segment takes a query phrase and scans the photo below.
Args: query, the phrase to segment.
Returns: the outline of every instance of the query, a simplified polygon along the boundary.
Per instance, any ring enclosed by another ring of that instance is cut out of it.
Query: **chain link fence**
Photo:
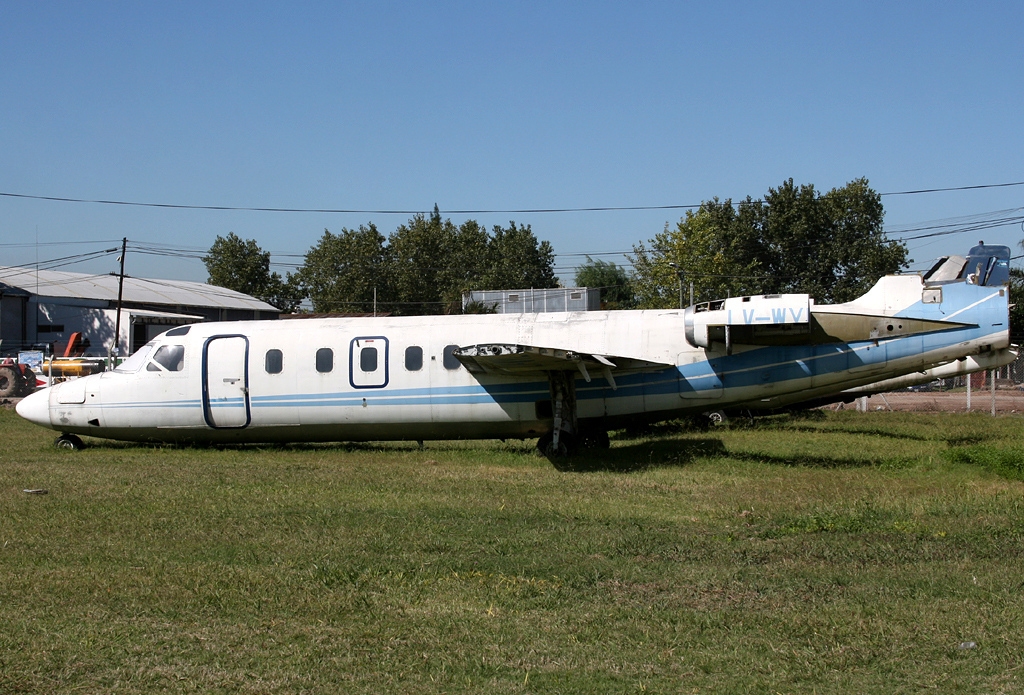
[[[984,412],[995,414],[1024,413],[1024,350],[1022,356],[1010,364],[1000,368],[968,375],[936,380],[928,383],[856,399],[854,403],[841,403],[826,407],[833,410],[854,409],[861,411]]]

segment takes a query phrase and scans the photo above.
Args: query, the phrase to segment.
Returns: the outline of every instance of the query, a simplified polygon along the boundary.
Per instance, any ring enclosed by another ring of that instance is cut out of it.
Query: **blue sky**
[[[506,210],[694,204],[706,199],[758,197],[790,177],[824,191],[863,176],[880,192],[1024,181],[1024,55],[1022,3],[822,2],[440,3],[3,3],[0,11],[0,193],[207,206],[404,210]],[[0,264],[25,264],[112,247],[111,240],[202,251],[228,231],[255,240],[279,262],[296,261],[324,232],[373,222],[387,234],[410,215],[204,211],[44,201],[0,196]],[[626,251],[679,219],[681,210],[449,215],[456,223],[471,217],[489,226],[517,220],[554,245],[560,277],[569,282],[581,255]],[[897,237],[924,223],[1024,207],[1024,186],[884,197],[887,230]],[[1019,222],[1002,227],[910,242],[918,266],[938,255],[963,251],[978,240],[1015,245],[1024,235]],[[204,281],[206,271],[199,260],[128,253],[126,273]],[[99,273],[116,269],[115,254],[65,269]]]

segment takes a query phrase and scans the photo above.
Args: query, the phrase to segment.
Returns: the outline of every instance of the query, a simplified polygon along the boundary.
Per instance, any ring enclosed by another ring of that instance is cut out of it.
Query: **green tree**
[[[649,241],[650,248],[641,243],[634,246],[634,287],[639,308],[677,308],[681,291],[686,304],[689,297],[689,285],[693,285],[695,301],[705,301],[733,294],[750,294],[759,279],[756,275],[756,265],[751,262],[743,263],[730,247],[730,236],[736,223],[735,212],[730,203],[719,203],[716,199],[702,205],[696,212],[689,211],[673,229],[667,225],[662,232]]]
[[[325,229],[320,241],[306,253],[304,264],[297,273],[298,280],[312,303],[314,312],[359,313],[373,312],[375,295],[378,306],[389,306],[393,296],[388,269],[388,256],[384,237],[371,222],[354,230],[344,228],[336,235]]]
[[[1024,270],[1017,268],[1010,268],[1009,289],[1011,305],[1009,319],[1011,341],[1015,344],[1024,343]]]
[[[441,217],[436,204],[431,215],[417,215],[399,227],[386,239],[372,224],[355,230],[344,229],[337,236],[326,230],[320,241],[307,253],[304,265],[296,275],[317,312],[369,312],[373,305],[373,292],[376,287],[378,310],[401,314],[426,314],[462,312],[462,294],[472,289],[539,288],[558,286],[553,270],[554,253],[549,242],[538,242],[529,226],[517,226],[513,221],[508,228],[495,227],[492,236],[477,221],[469,220],[459,226]]]
[[[497,289],[552,288],[558,286],[558,279],[554,274],[554,253],[552,247],[548,241],[538,242],[529,225],[519,226],[513,221],[507,229],[496,225],[488,242],[486,258],[486,268],[480,279],[482,285],[476,289]]]
[[[595,261],[587,255],[586,262],[577,269],[575,277],[575,284],[579,287],[597,288],[600,292],[601,301],[603,308],[612,309],[629,309],[634,307],[635,299],[632,281],[626,270],[612,262],[600,260]]]
[[[397,229],[389,238],[390,273],[400,313],[420,314],[459,313],[463,293],[477,287],[484,271],[489,238],[486,230],[472,219],[457,227],[448,219],[442,220],[436,205],[433,214],[428,217],[419,214]]]
[[[443,287],[440,279],[448,262],[447,253],[453,225],[450,221],[442,221],[435,204],[435,212],[430,216],[416,215],[406,224],[400,225],[390,236],[388,241],[389,269],[391,284],[394,291],[395,313],[414,314],[443,314],[444,304],[442,300]]]
[[[284,280],[278,273],[270,271],[270,253],[262,250],[254,239],[243,240],[231,231],[225,238],[218,235],[203,260],[208,272],[207,283],[244,293],[271,304],[284,312],[293,312],[299,305],[303,296],[295,278],[290,272]]]
[[[687,281],[694,281],[699,299],[705,300],[740,294],[785,293],[809,293],[820,303],[846,302],[866,292],[879,277],[905,267],[907,251],[902,242],[887,240],[882,226],[884,213],[879,195],[870,188],[866,179],[858,179],[820,196],[811,185],[795,186],[792,179],[767,192],[762,201],[748,198],[735,207],[730,199],[705,201],[696,212],[687,214],[674,230],[664,232],[650,241],[650,250],[642,244],[634,247],[638,295],[642,306],[672,306],[668,298],[674,269],[667,264],[675,262]]]
[[[446,258],[447,262],[438,278],[442,288],[442,299],[447,313],[459,313],[462,309],[462,295],[474,289],[478,289],[485,272],[489,238],[486,228],[471,219],[456,228],[453,225],[447,239]]]
[[[775,292],[807,292],[823,303],[845,302],[864,294],[881,275],[894,272],[906,266],[907,249],[901,242],[888,240],[883,229],[884,211],[879,194],[870,188],[866,179],[860,178],[820,196],[811,185],[795,186],[792,179],[769,191],[761,205],[752,205],[751,210],[756,212],[750,229],[758,234],[757,240],[744,239],[751,258],[762,272],[776,281]]]

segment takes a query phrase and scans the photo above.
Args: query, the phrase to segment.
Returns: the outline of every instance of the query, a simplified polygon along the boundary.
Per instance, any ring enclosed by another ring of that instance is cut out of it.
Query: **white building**
[[[113,345],[117,320],[118,276],[113,274],[97,275],[20,267],[0,267],[0,351],[7,354],[19,349],[47,345],[60,349],[76,331],[89,341],[88,354],[105,355]],[[277,319],[280,311],[269,304],[244,294],[223,288],[196,282],[135,278],[126,276],[124,280],[120,321],[120,354],[129,354],[155,336],[173,326],[203,321],[224,320]]]
[[[478,304],[497,313],[529,313],[583,311],[593,311],[601,309],[600,290],[595,288],[567,288],[560,287],[541,289],[485,290],[477,290],[463,294],[462,304],[464,312],[470,304]]]

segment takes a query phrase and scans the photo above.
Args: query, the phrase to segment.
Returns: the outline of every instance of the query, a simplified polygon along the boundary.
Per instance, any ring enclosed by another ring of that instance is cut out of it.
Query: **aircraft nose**
[[[51,426],[49,410],[49,388],[34,392],[19,402],[16,407],[16,412],[22,417],[36,424],[47,427]]]

